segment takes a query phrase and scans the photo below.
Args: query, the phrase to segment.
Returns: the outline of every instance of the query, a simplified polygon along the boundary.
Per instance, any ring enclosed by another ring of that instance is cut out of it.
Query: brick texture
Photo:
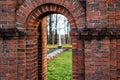
[[[120,25],[120,1],[118,0],[0,0],[0,56],[0,80],[47,80],[47,61],[46,57],[47,53],[46,46],[47,42],[46,27],[47,22],[45,17],[50,14],[56,13],[61,14],[67,17],[71,26],[71,30],[70,33],[72,41],[72,76],[73,80],[120,80],[120,49],[119,51],[120,45],[120,37],[119,39],[120,31],[119,27]]]
[[[11,80],[15,80],[17,77],[17,53],[16,55],[17,51],[17,40],[8,40],[1,38],[0,39],[0,80],[9,80],[7,79]],[[15,5],[16,5],[15,1],[11,0],[1,0],[0,3],[0,28],[4,28],[5,29],[10,28],[14,28],[15,26]]]

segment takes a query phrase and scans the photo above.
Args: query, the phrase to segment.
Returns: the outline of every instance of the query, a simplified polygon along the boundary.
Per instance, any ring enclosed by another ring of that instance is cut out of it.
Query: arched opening
[[[73,57],[72,62],[73,62],[72,67],[72,75],[73,79],[84,79],[84,65],[83,60],[84,62],[84,57],[83,51],[82,49],[83,45],[81,45],[82,41],[78,39],[78,31],[84,27],[85,25],[84,26],[85,17],[81,15],[84,15],[84,13],[81,13],[80,15],[80,9],[81,11],[83,10],[80,5],[76,2],[74,2],[73,6],[75,6],[75,7],[71,7],[71,6],[68,1],[68,4],[68,5],[58,5],[57,3],[55,4],[52,3],[42,4],[41,5],[36,7],[34,6],[33,6],[31,11],[29,12],[27,12],[27,9],[30,9],[30,7],[26,6],[27,2],[26,4],[22,4],[25,6],[20,7],[19,12],[18,10],[17,23],[16,25],[19,27],[24,27],[27,34],[25,41],[26,40],[25,60],[27,61],[25,62],[26,68],[24,74],[25,75],[25,79],[40,80],[47,80],[47,70],[46,49],[47,38],[46,33],[46,27],[44,23],[42,23],[43,19],[45,19],[44,17],[50,14],[56,13],[57,15],[58,13],[63,15],[66,16],[69,21],[71,28],[70,34],[72,38],[72,59]],[[79,62],[76,60],[80,60]],[[67,4],[67,3],[65,0],[66,4]],[[39,44],[39,48],[38,46]],[[38,63],[39,61],[39,65]],[[76,9],[75,8],[76,6]],[[21,13],[23,14],[20,14]]]
[[[48,16],[47,17],[47,37],[48,35],[47,40],[47,60],[48,64],[47,71],[48,69],[47,74],[48,80],[71,80],[72,78],[72,58],[71,43],[71,39],[69,34],[70,30],[70,25],[67,18],[63,15],[59,14],[52,14]]]
[[[39,52],[36,52],[36,57],[38,54],[38,63],[37,60],[35,60],[36,64],[37,62],[38,64],[38,80],[44,79],[42,80],[47,80],[47,57],[46,59],[47,55],[47,48],[46,50],[47,46],[47,32],[46,23],[45,19],[46,19],[45,17],[51,14],[55,14],[53,13],[59,14],[57,13],[62,14],[67,17],[70,23],[71,28],[75,29],[76,23],[74,22],[74,18],[72,16],[69,12],[70,11],[68,11],[63,7],[61,6],[60,5],[58,10],[60,11],[49,11],[42,13],[40,12],[42,12],[46,9],[45,5],[44,5],[40,7],[39,7],[32,13],[28,20],[26,27],[32,27],[27,29],[29,30],[26,31],[31,32],[32,32],[34,33],[30,35],[33,35],[33,41],[39,40],[38,41],[38,46],[35,47],[38,47],[38,50],[35,50]],[[59,5],[53,5],[53,6],[49,5],[48,9],[49,7],[50,9],[54,6],[58,6]],[[33,67],[37,68],[35,67],[37,67],[37,65]],[[64,12],[64,14],[62,13],[60,12]],[[77,44],[73,44],[73,46],[75,45]],[[34,17],[38,16],[37,17],[37,18]],[[45,6],[45,9],[42,8],[44,8]],[[34,71],[36,70],[35,68]]]
[[[47,50],[47,20],[46,16],[42,18],[34,25],[37,25],[38,27],[38,79],[40,79],[40,80],[44,78],[45,79],[46,77],[46,80],[48,76],[47,75],[47,69],[48,71],[47,67],[48,69],[47,64],[48,64],[47,61],[48,63],[47,58],[47,53],[48,55]],[[64,23],[63,22],[61,26],[60,24],[57,28],[59,28],[56,30],[60,30],[58,29],[62,28],[60,29],[65,28],[67,27],[63,26]],[[70,65],[71,66],[66,66],[70,69],[69,72],[73,71],[72,70],[72,63],[68,65]],[[70,73],[67,75],[69,75],[71,74],[71,75],[71,76],[69,76],[70,78],[69,79],[73,78],[72,77],[72,76],[72,73]],[[61,50],[64,50],[66,48],[61,48]],[[60,33],[60,31],[58,32],[56,33],[59,35],[60,34],[57,33]],[[57,42],[57,44],[59,44],[59,39]],[[66,33],[62,31],[63,33],[62,34],[66,34]],[[58,45],[59,49],[61,47]],[[66,68],[66,73],[68,71]],[[59,22],[58,24],[62,22],[63,21]],[[71,61],[69,63],[73,60],[71,58]],[[60,36],[63,36],[61,34],[60,35]],[[67,79],[68,77],[66,74]],[[70,55],[72,54],[70,53],[69,53]],[[65,70],[64,67],[63,69]],[[52,79],[47,79],[50,80]],[[53,25],[52,27],[54,27]],[[59,74],[61,74],[60,72]],[[65,78],[64,76],[63,78]]]

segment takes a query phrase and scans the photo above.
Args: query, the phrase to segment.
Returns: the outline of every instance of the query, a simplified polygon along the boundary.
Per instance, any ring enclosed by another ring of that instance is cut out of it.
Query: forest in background
[[[70,29],[70,25],[68,19],[64,16],[60,14],[52,14],[48,16],[47,17],[47,38],[48,44],[58,44],[59,42],[59,38],[60,40],[61,38],[61,43],[64,44],[71,44],[71,39],[69,35]],[[59,37],[60,35],[60,38]]]

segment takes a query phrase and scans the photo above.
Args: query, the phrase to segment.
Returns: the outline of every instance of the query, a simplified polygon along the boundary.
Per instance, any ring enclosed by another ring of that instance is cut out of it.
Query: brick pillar
[[[85,60],[84,45],[84,40],[83,39],[78,36],[80,35],[74,35],[77,33],[78,34],[76,30],[73,28],[72,30],[71,28],[70,34],[72,41],[72,79],[75,80],[85,80]]]
[[[9,36],[10,38],[9,39],[7,38],[9,37],[3,39],[3,37],[1,37],[2,35],[0,37],[0,80],[16,80],[17,78],[17,41],[15,37],[14,38],[10,36]],[[7,30],[9,28],[14,28],[15,26],[15,7],[16,3],[15,0],[0,0],[0,28],[2,28],[2,30],[5,29]],[[14,32],[8,35],[15,34]]]
[[[117,58],[116,56],[117,60],[117,80],[120,80],[120,39],[118,37],[116,44],[116,48]],[[115,11],[115,24],[116,28],[120,28],[120,0],[116,0],[115,8],[116,6]]]
[[[117,73],[116,77],[117,75],[117,80],[119,80],[120,78],[120,40],[117,40],[116,44],[117,42],[116,46],[116,50],[117,56],[116,54],[117,58],[116,56],[117,60],[117,66],[116,64],[117,68]]]
[[[117,46],[116,45],[118,44],[116,38],[116,37],[113,38],[115,39],[111,39],[110,42],[110,80],[117,80],[117,51],[116,50]],[[107,0],[107,4],[105,5],[107,5],[107,9],[108,21],[108,27],[112,29],[112,30],[116,29],[117,30],[116,28],[118,28],[116,25],[115,14],[116,16],[115,12],[116,14],[116,8],[117,4],[116,6],[117,1],[116,3],[117,0]],[[116,36],[117,35],[113,35],[115,36]]]
[[[77,66],[78,70],[77,73],[78,71],[78,79],[76,80],[85,80],[85,58],[84,45],[84,40],[82,39],[78,39],[77,47],[77,51],[78,55],[77,53],[78,58],[77,62],[78,64],[78,68]]]
[[[39,29],[38,30],[39,34],[38,45],[38,79],[41,80],[47,80],[47,21],[46,17],[42,19],[40,23]]]
[[[110,51],[109,49],[110,45],[110,41],[107,39],[106,39],[99,41],[95,40],[89,41],[85,41],[85,75],[86,73],[85,78],[85,80],[95,80],[93,79],[100,80],[110,80],[110,71],[109,73],[110,67]]]
[[[117,80],[117,55],[118,57],[117,53],[119,52],[116,51],[117,47],[116,45],[120,45],[116,42],[118,41],[114,39],[110,41],[110,79],[113,80]]]
[[[42,65],[43,65],[42,70],[43,72],[42,73],[43,75],[42,76],[43,80],[47,80],[47,17],[45,17],[43,18],[42,27],[42,36],[43,34],[42,39],[43,40],[42,43],[43,47],[42,48],[43,53],[41,54],[43,54],[42,57],[43,58]]]
[[[87,41],[86,39],[85,44],[85,80],[110,80],[110,59],[113,59],[111,58],[110,57],[110,39],[107,37],[101,40],[93,39],[95,40]],[[104,28],[111,28],[110,24],[109,23],[109,18],[108,13],[110,12],[108,8],[109,2],[113,1],[115,0],[87,0],[87,27],[90,28],[95,28],[96,30],[100,30]],[[98,37],[102,37],[100,36],[98,35]]]
[[[29,29],[29,30],[31,34],[31,30],[32,30],[32,34],[29,35],[31,36],[26,37],[26,42],[25,44],[26,48],[24,52],[26,53],[25,56],[26,60],[24,61],[26,61],[25,66],[26,64],[25,69],[26,67],[25,71],[26,69],[25,73],[23,72],[21,72],[25,74],[25,80],[27,79],[34,80],[47,80],[47,57],[46,59],[47,55],[46,57],[47,53],[47,48],[46,50],[47,42],[46,27],[46,20],[47,22],[46,18],[42,18],[44,19],[41,19],[39,23],[34,25],[35,28],[36,26],[36,29]],[[21,79],[23,79],[22,77]]]

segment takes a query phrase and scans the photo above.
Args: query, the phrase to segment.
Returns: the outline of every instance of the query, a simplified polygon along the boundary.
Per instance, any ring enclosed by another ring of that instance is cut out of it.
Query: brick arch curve
[[[39,23],[39,20],[46,16],[50,14],[54,14],[55,13],[64,15],[64,16],[68,18],[66,19],[68,19],[71,26],[71,28],[76,28],[76,24],[74,19],[70,12],[64,7],[59,5],[53,4],[46,4],[42,5],[38,7],[33,11],[31,13],[27,19],[26,22],[26,26],[32,26],[30,27],[34,26],[38,21]]]
[[[37,60],[38,52],[38,34],[39,36],[38,29],[39,23],[42,18],[47,15],[53,13],[58,13],[62,14],[67,17],[70,23],[71,27],[72,40],[73,50],[73,79],[80,79],[84,80],[84,61],[83,52],[80,50],[78,50],[78,47],[82,48],[83,47],[82,43],[83,45],[82,41],[79,40],[78,37],[75,36],[76,32],[78,35],[78,31],[85,27],[84,22],[85,24],[85,14],[84,10],[81,5],[76,1],[78,0],[25,0],[24,2],[19,8],[16,15],[16,21],[17,19],[16,26],[21,28],[18,29],[22,29],[22,28],[26,29],[26,33],[29,34],[24,41],[25,41],[25,53],[26,57],[25,60],[26,70],[24,71],[25,79],[37,80],[38,78],[41,80],[47,80],[46,73],[46,57],[45,59],[46,52],[43,52],[40,55],[41,59],[42,59],[40,63],[42,65],[40,69],[38,69],[38,58]],[[41,50],[44,51],[45,47],[46,41],[44,41],[41,43],[42,47]],[[42,28],[43,30],[41,31],[43,34],[44,35],[45,31],[43,31],[46,29]],[[44,38],[41,35],[42,38],[41,41],[46,39],[45,35]],[[81,61],[76,61],[77,59]],[[80,55],[80,57],[78,56],[76,55]],[[21,73],[20,71],[18,74]],[[79,46],[76,45],[79,44]],[[39,70],[41,71],[38,71]],[[23,75],[23,72],[22,73]]]
[[[43,5],[42,7],[42,10],[43,8],[46,12],[51,10],[53,13],[53,11],[57,12],[66,16],[70,22],[71,26],[73,27],[73,26],[77,28],[79,30],[80,30],[85,27],[85,10],[82,6],[81,4],[80,6],[80,2],[76,0],[25,0],[22,5],[21,5],[17,11],[16,15],[16,19],[17,21],[16,25],[20,27],[24,27],[28,18],[30,14],[36,10],[36,8],[41,7],[39,6]],[[49,7],[53,7],[54,8],[55,5],[55,9],[52,9]],[[47,7],[51,9],[46,10],[48,9],[45,9],[45,7],[47,8]],[[39,15],[37,16],[38,15],[34,15],[36,16],[36,19]],[[61,9],[59,11],[59,8],[63,8]],[[53,5],[48,5],[48,4],[52,4]],[[46,6],[43,6],[45,5],[46,3]],[[40,14],[39,11],[38,14]],[[68,13],[65,12],[67,11]],[[74,23],[73,21],[74,19]],[[63,11],[60,11],[61,10]]]

